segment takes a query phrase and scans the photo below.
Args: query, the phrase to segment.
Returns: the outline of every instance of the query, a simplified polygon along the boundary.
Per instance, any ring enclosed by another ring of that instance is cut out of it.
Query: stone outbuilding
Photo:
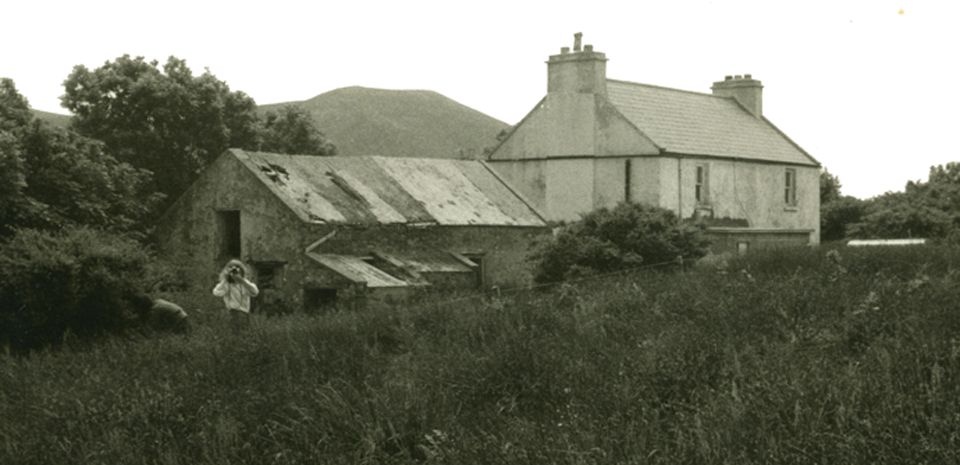
[[[195,278],[212,288],[219,270],[230,258],[240,258],[250,266],[261,291],[260,306],[319,312],[333,307],[348,308],[394,298],[399,300],[422,288],[514,287],[530,283],[530,273],[525,258],[534,237],[551,234],[542,216],[482,161],[466,160],[377,157],[373,156],[348,158],[284,155],[230,149],[213,162],[159,220],[157,231],[159,250],[197,272]]]
[[[490,155],[488,162],[550,220],[578,220],[579,214],[625,201],[646,203],[672,210],[682,218],[705,223],[714,241],[713,252],[728,252],[790,244],[815,244],[819,242],[819,163],[762,115],[762,84],[749,74],[730,76],[714,83],[709,94],[610,79],[606,75],[606,56],[589,45],[580,47],[581,35],[577,34],[572,52],[567,46],[547,61],[547,94]]]

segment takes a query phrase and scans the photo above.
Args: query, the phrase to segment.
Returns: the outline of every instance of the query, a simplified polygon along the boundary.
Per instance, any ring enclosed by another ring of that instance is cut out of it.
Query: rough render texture
[[[493,153],[488,163],[550,220],[575,221],[584,213],[597,208],[611,207],[624,200],[646,203],[673,210],[683,218],[705,215],[721,222],[740,224],[759,230],[780,230],[791,243],[804,236],[806,243],[819,243],[819,172],[817,166],[767,162],[718,157],[701,157],[663,152],[606,99],[598,94],[553,92],[548,94]],[[709,205],[698,205],[694,196],[697,164],[709,164]],[[789,167],[797,172],[797,206],[789,207],[783,203],[784,171]],[[774,243],[774,231],[753,238],[764,243]],[[730,241],[717,239],[724,245]]]
[[[651,155],[660,153],[655,144],[642,134],[614,107],[605,99],[595,94],[559,93],[547,95],[531,113],[527,115],[503,143],[493,153],[490,161],[559,157],[594,156]]]
[[[479,226],[427,226],[389,225],[357,226],[305,223],[264,186],[248,168],[233,157],[225,156],[217,159],[182,197],[178,199],[159,222],[157,236],[160,251],[186,265],[195,275],[188,277],[202,286],[213,287],[218,272],[229,257],[219,256],[217,212],[225,210],[241,211],[241,259],[252,265],[261,262],[283,262],[283,270],[276,278],[277,288],[266,293],[265,299],[280,299],[293,308],[302,307],[303,289],[319,287],[353,289],[352,285],[307,257],[304,251],[307,246],[332,233],[336,233],[313,251],[319,253],[366,255],[373,250],[404,252],[447,250],[469,254],[484,254],[484,280],[486,286],[514,287],[530,282],[530,272],[525,260],[529,244],[535,237],[550,233],[546,227]]]
[[[805,235],[807,243],[819,243],[819,170],[815,167],[706,158],[648,157],[639,156],[610,158],[563,158],[523,162],[495,161],[490,163],[514,186],[551,220],[577,220],[581,214],[596,208],[611,207],[626,199],[626,160],[630,161],[630,201],[656,205],[677,212],[683,218],[706,215],[718,220],[737,220],[753,229],[779,229],[792,236]],[[695,198],[695,178],[697,165],[709,165],[709,203],[698,205]],[[784,173],[787,168],[797,170],[797,206],[787,206],[784,202]]]

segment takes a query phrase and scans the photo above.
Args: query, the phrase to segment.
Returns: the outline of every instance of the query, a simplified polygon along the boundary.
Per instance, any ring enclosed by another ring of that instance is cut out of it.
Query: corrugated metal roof
[[[248,166],[270,189],[305,221],[357,224],[432,224],[447,225],[546,226],[542,217],[479,161],[463,160],[377,157],[322,157],[272,154],[231,149],[231,153]]]
[[[723,98],[712,95],[608,79],[607,84],[608,99],[620,112],[656,144],[671,153],[728,157],[791,163],[816,166],[817,162],[783,135],[767,120],[755,117],[731,98]]]
[[[414,255],[406,254],[381,254],[395,259],[402,263],[406,268],[417,273],[453,273],[464,272],[468,273],[473,272],[468,266],[448,253],[438,252],[433,253],[423,252]]]
[[[406,287],[412,285],[404,280],[398,279],[375,267],[365,262],[361,257],[345,255],[306,253],[308,256],[322,265],[338,273],[351,281],[359,283],[366,283],[368,287]]]

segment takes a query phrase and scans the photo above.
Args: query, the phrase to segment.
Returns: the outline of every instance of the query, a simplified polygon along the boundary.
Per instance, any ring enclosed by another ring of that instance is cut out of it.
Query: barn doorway
[[[218,251],[218,259],[240,258],[241,254],[241,220],[240,211],[236,210],[229,210],[225,211],[217,211]]]

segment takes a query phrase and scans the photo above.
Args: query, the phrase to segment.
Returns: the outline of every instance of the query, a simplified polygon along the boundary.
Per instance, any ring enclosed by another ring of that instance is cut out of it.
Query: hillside
[[[71,116],[32,109],[30,110],[35,118],[45,121],[51,125],[65,128],[69,123]]]
[[[302,102],[289,102],[259,106],[260,111],[265,111],[292,104],[299,104],[312,114],[320,130],[336,145],[341,156],[373,155],[404,157],[457,158],[478,158],[484,148],[496,144],[496,136],[507,124],[456,102],[435,92],[420,90],[388,90],[359,87],[346,87],[327,92]]]

